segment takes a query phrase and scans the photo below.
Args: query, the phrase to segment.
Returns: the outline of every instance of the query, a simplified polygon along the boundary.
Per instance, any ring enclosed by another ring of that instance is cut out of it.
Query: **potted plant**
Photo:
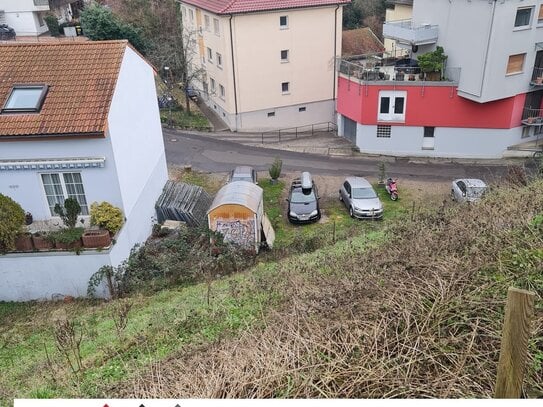
[[[86,230],[82,236],[82,240],[84,247],[89,248],[102,248],[110,246],[111,242],[111,238],[110,234],[108,230],[100,229],[95,230]]]
[[[0,194],[0,254],[5,253],[15,248],[15,238],[21,233],[25,219],[25,213],[19,204],[11,199],[10,197]]]
[[[415,81],[416,79],[415,74],[409,74],[408,79],[410,81]]]
[[[67,228],[56,231],[49,234],[48,239],[54,244],[57,249],[66,250],[78,249],[82,247],[81,239],[83,232],[83,228]]]
[[[403,71],[402,72],[401,70],[396,73],[395,80],[399,81],[403,81],[405,79],[405,75]]]
[[[271,179],[271,183],[274,184],[278,181],[277,180],[280,176],[282,168],[282,161],[280,158],[276,157],[273,163],[269,169],[269,174]]]
[[[32,236],[30,233],[23,233],[19,235],[18,235],[16,239],[15,240],[15,249],[18,251],[26,252],[31,251],[33,251]]]
[[[447,55],[444,54],[444,50],[442,46],[437,46],[436,50],[420,55],[417,59],[419,66],[421,70],[424,74],[426,80],[433,81],[437,81],[441,80],[446,60],[447,60]]]
[[[50,250],[54,247],[54,243],[48,238],[48,234],[44,232],[38,232],[32,235],[32,241],[35,249],[39,251],[44,250]]]
[[[101,227],[99,228],[105,229],[113,236],[120,230],[124,222],[123,214],[120,208],[118,208],[107,202],[98,203],[94,202],[91,206],[90,214],[91,218],[91,225]]]

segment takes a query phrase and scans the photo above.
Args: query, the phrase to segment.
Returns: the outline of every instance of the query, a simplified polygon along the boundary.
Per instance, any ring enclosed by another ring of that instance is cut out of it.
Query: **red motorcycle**
[[[385,187],[386,190],[389,195],[391,200],[395,201],[397,200],[399,196],[397,188],[397,181],[389,177],[386,182]]]

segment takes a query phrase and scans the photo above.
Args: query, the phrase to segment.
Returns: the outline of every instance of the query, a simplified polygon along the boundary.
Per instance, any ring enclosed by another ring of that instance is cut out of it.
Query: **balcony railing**
[[[530,84],[532,86],[543,86],[543,68],[541,67],[534,67],[534,68]]]
[[[383,26],[383,36],[386,38],[393,39],[403,43],[414,45],[431,44],[436,43],[438,38],[438,25],[427,24],[415,25],[412,20],[400,20],[398,21],[386,22]]]
[[[49,0],[33,0],[35,6],[49,6]]]
[[[528,126],[543,126],[543,109],[529,108],[525,108],[523,113],[522,120],[522,124]]]
[[[423,74],[418,66],[394,66],[395,59],[379,57],[371,55],[364,59],[362,58],[355,61],[347,61],[343,59],[339,60],[339,72],[344,75],[361,82],[389,81],[400,82],[404,82],[434,84],[438,83],[459,84],[461,69],[454,67],[447,67],[443,73],[441,80],[429,80],[427,75]]]

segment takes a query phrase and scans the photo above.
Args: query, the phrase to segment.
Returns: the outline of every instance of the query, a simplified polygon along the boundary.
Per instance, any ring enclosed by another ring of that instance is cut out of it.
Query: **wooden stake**
[[[518,289],[510,286],[508,292],[504,323],[502,334],[501,346],[495,390],[495,398],[520,398],[521,393],[528,348],[528,341],[530,337],[530,326],[534,311],[534,293],[529,291]]]

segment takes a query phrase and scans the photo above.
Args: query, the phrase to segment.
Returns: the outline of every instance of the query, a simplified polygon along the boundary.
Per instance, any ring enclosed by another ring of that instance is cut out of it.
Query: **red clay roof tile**
[[[103,135],[106,127],[108,114],[121,64],[128,41],[36,43],[0,44],[0,109],[4,106],[14,85],[35,84],[48,84],[48,92],[39,113],[0,113],[0,140],[15,137],[66,135]]]
[[[210,11],[216,14],[234,14],[251,12],[286,9],[310,7],[341,4],[346,4],[351,2],[351,0],[182,0],[182,2]]]

